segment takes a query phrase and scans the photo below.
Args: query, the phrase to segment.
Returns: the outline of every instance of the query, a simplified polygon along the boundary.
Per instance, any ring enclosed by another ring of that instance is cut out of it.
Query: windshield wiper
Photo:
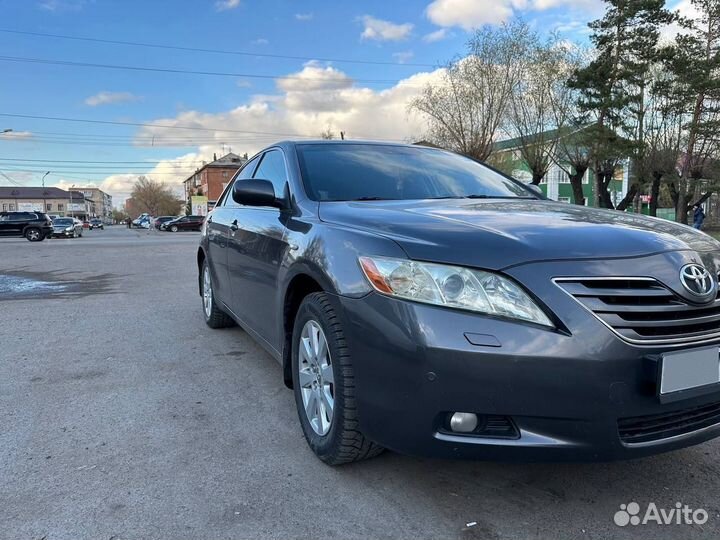
[[[352,201],[368,201],[387,200],[398,200],[396,199],[391,199],[383,197],[371,196],[368,196],[364,197],[360,197],[352,199],[349,200]]]

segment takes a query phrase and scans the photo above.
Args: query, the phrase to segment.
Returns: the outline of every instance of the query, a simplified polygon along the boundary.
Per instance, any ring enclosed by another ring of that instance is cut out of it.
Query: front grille
[[[688,433],[712,426],[720,423],[720,402],[707,405],[663,414],[618,419],[618,427],[620,439],[627,444],[636,444],[656,441]]]
[[[720,338],[720,299],[716,298],[712,303],[702,306],[692,305],[653,278],[619,278],[615,279],[579,278],[559,278],[554,281],[621,337],[630,342],[640,344],[689,343],[716,338]]]

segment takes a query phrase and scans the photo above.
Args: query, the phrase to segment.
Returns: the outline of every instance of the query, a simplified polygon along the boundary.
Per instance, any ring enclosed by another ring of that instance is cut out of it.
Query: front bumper
[[[404,301],[373,293],[361,298],[335,297],[354,364],[359,419],[362,432],[375,442],[401,453],[425,456],[503,460],[609,460],[639,457],[689,446],[720,435],[720,423],[640,444],[628,444],[621,439],[618,422],[623,419],[665,414],[720,402],[720,387],[705,388],[705,393],[663,404],[657,399],[656,358],[665,350],[628,345],[579,307],[568,304],[569,317],[582,317],[582,323],[572,334],[450,309]],[[510,418],[520,436],[512,438],[451,434],[444,426],[448,413],[457,411]]]
[[[61,231],[57,231],[53,230],[51,234],[52,237],[70,237],[73,235],[74,231],[67,231],[63,230]]]

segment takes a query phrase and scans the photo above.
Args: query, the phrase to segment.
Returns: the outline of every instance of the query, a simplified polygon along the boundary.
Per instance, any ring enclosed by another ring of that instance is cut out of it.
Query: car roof
[[[372,140],[356,140],[352,139],[340,140],[335,139],[333,140],[319,139],[297,140],[287,140],[281,141],[271,146],[292,146],[315,145],[333,145],[352,144],[356,145],[360,144],[365,145],[403,147],[412,148],[431,149],[438,150],[435,148],[427,146],[400,142]]]

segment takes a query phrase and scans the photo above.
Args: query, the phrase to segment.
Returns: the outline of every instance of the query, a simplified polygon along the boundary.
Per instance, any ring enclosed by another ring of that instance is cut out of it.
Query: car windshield
[[[304,184],[309,197],[318,201],[377,200],[401,200],[439,198],[537,198],[520,184],[471,159],[452,153],[430,148],[369,144],[340,143],[336,144],[301,144],[297,146],[299,161]]]
[[[54,225],[59,226],[69,226],[74,224],[74,222],[72,219],[60,218],[56,218],[53,222]]]

